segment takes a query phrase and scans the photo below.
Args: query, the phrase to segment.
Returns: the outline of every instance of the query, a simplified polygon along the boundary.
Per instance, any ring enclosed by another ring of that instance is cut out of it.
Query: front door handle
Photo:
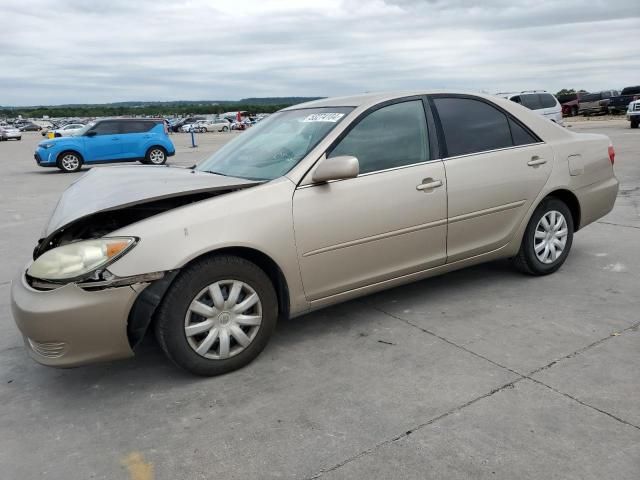
[[[443,184],[441,180],[434,180],[430,178],[422,180],[425,182],[415,187],[419,191],[423,191],[441,187]]]
[[[527,162],[527,165],[530,166],[536,166],[541,165],[546,163],[546,160],[537,156],[533,156],[530,161]]]

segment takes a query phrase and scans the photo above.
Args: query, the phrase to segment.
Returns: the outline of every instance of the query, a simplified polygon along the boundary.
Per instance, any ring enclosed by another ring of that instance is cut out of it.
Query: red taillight
[[[613,145],[609,145],[608,149],[608,153],[611,164],[613,165],[615,160],[615,151]]]

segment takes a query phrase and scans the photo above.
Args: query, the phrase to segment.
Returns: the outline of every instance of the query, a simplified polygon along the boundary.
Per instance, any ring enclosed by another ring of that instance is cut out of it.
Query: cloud
[[[635,42],[640,15],[638,0],[568,0],[561,2],[521,0],[472,1],[468,0],[326,0],[322,2],[287,0],[261,1],[153,0],[65,1],[43,0],[4,0],[0,28],[0,105],[55,104],[133,100],[234,99],[251,96],[336,95],[391,89],[440,88],[497,91],[542,88],[553,91],[563,88],[607,89],[639,83],[640,45]]]

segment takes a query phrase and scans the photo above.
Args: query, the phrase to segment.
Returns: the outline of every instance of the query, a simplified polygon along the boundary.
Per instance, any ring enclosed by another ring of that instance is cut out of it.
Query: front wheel
[[[223,126],[222,128],[222,132],[226,132],[230,129],[226,126]]]
[[[277,321],[278,309],[276,293],[270,279],[258,266],[240,257],[223,255],[203,259],[191,265],[178,276],[166,294],[158,310],[156,325],[156,335],[163,350],[174,363],[192,373],[205,376],[212,376],[227,373],[242,367],[252,361],[265,347],[274,330]]]
[[[63,152],[59,157],[57,163],[57,167],[62,171],[66,173],[71,173],[76,172],[80,170],[82,166],[82,160],[78,154],[74,152]]]
[[[519,252],[513,260],[517,269],[531,275],[546,275],[557,271],[565,261],[572,245],[574,228],[572,214],[565,203],[555,197],[547,197],[535,210],[526,228]]]
[[[162,165],[166,162],[167,158],[166,152],[163,148],[159,147],[151,147],[147,152],[145,159],[146,163],[154,165]]]
[[[640,118],[632,118],[630,121],[630,127],[634,129],[638,127],[640,123]]]

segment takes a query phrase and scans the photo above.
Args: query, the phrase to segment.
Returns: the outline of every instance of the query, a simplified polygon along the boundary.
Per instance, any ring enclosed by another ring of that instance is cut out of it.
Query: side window
[[[350,131],[330,153],[330,157],[342,155],[352,155],[359,159],[360,166],[360,173],[366,173],[423,162],[429,160],[429,147],[425,114],[422,101],[416,100],[390,105],[379,109],[369,114]]]
[[[105,121],[96,124],[91,130],[96,132],[96,135],[109,135],[116,134],[120,133],[119,129],[118,122],[114,121]]]
[[[543,94],[538,94],[539,100],[542,108],[552,108],[556,106],[556,101],[554,97],[550,94],[545,93]]]
[[[508,120],[514,145],[518,146],[522,145],[526,145],[539,142],[539,140],[530,133],[518,123],[510,118]]]
[[[509,147],[513,146],[508,120],[506,115],[499,110],[485,102],[468,98],[435,98],[434,100],[443,130],[449,156],[454,156],[485,151]]]
[[[532,110],[543,108],[540,102],[539,95],[535,94],[525,94],[527,95],[522,95],[522,104],[528,108]]]
[[[141,121],[127,121],[121,123],[121,133],[143,133],[148,131],[155,125],[151,122]]]

